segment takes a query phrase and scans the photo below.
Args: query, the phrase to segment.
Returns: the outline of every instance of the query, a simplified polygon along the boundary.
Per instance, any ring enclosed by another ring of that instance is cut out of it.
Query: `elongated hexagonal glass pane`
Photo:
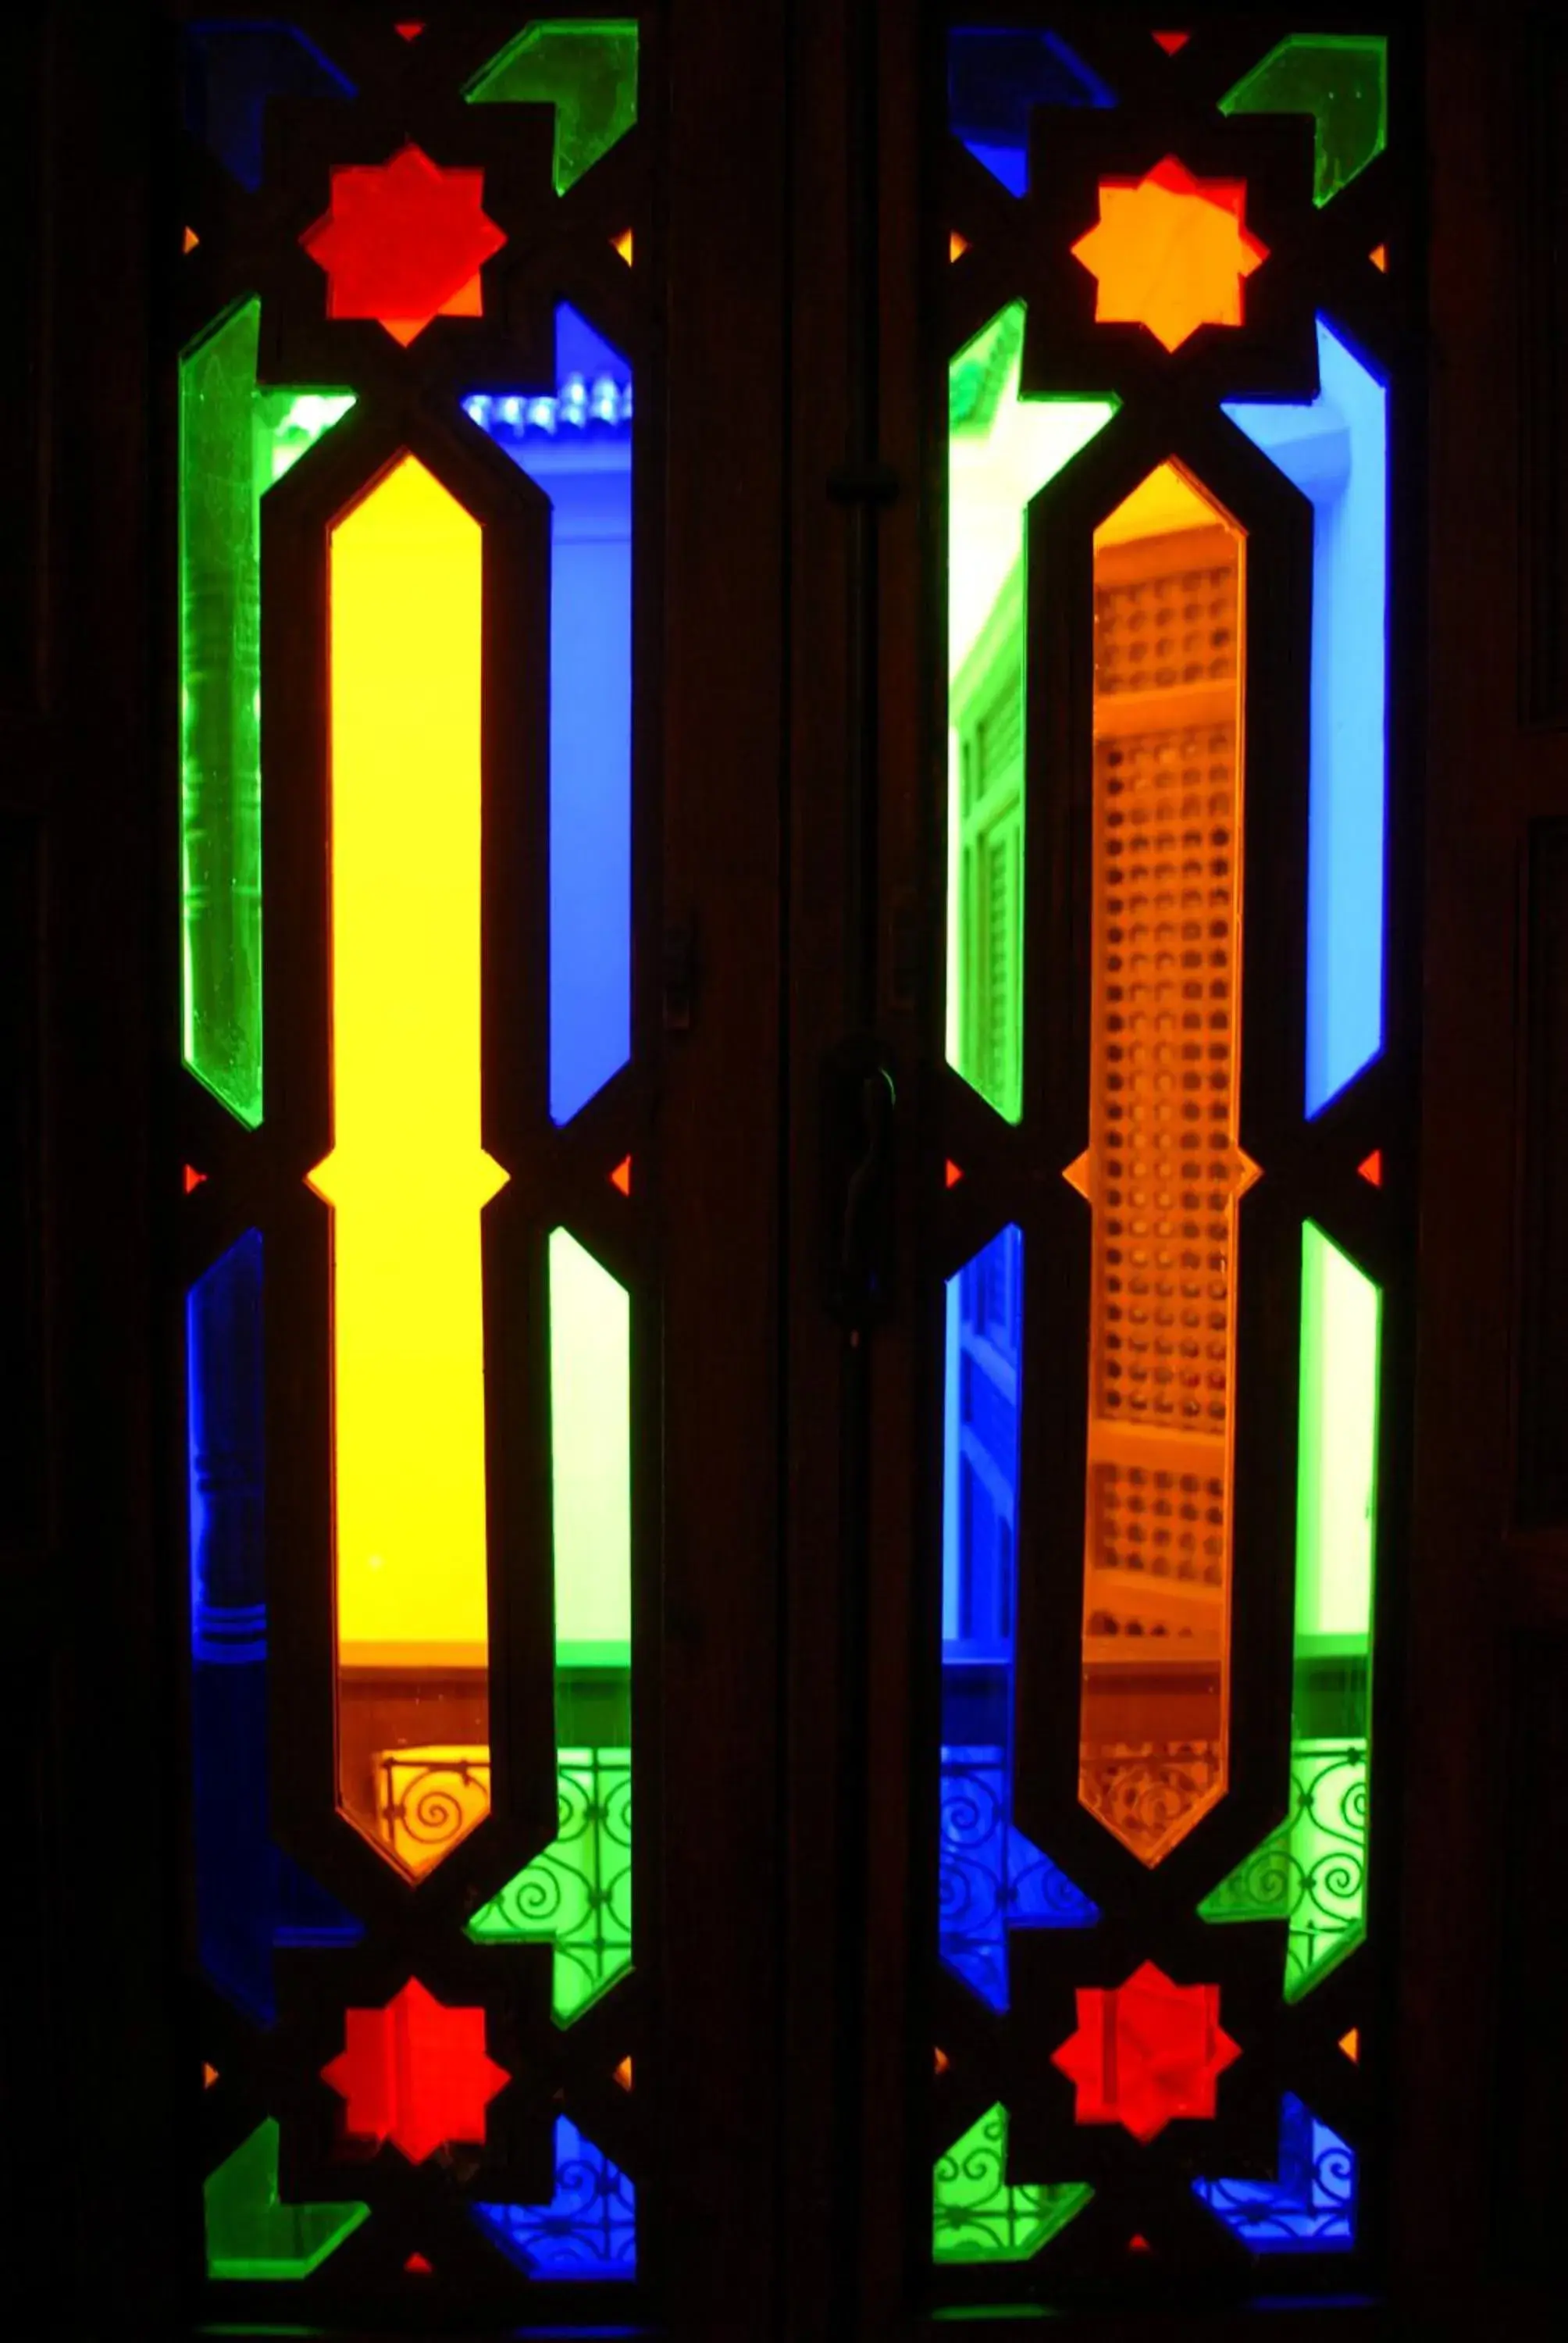
[[[1241,1195],[1256,1172],[1240,1149],[1243,647],[1242,533],[1186,472],[1170,462],[1152,472],[1095,532],[1093,913],[1089,1150],[1067,1172],[1092,1212],[1081,1797],[1143,1863],[1158,1863],[1225,1790],[1227,1759],[1237,1222]]]
[[[331,530],[332,1148],[309,1178],[333,1212],[334,1419],[339,1797],[343,1810],[388,1861],[420,1877],[488,1810],[488,1649],[480,1210],[505,1178],[480,1144],[479,1053],[481,529],[417,459],[402,457]]]

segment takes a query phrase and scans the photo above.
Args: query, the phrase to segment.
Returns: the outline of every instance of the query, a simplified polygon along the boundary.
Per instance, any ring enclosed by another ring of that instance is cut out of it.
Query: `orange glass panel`
[[[950,262],[957,261],[970,247],[970,240],[958,231],[951,231],[950,235]]]
[[[632,1175],[632,1157],[628,1155],[612,1170],[609,1175],[610,1181],[623,1195],[630,1196]]]
[[[1387,245],[1381,244],[1372,249],[1370,256],[1373,266],[1382,272],[1386,273],[1388,266]]]
[[[1237,1204],[1258,1172],[1239,1149],[1242,781],[1243,534],[1178,466],[1168,462],[1151,474],[1096,533],[1092,987],[1088,1152],[1064,1172],[1092,1210],[1081,1799],[1145,1864],[1157,1864],[1223,1793],[1226,1780]]]
[[[196,231],[187,226],[183,230],[182,252],[186,256],[198,246],[200,239]]]
[[[390,2141],[411,2163],[418,2164],[449,2143],[485,2141],[487,2105],[512,2078],[486,2054],[484,2009],[446,2006],[413,1976],[387,2006],[373,2009],[349,2008],[346,2014],[346,2048],[322,2070],[322,2078],[346,2101],[342,2124],[349,2139],[379,2147]]]
[[[628,2055],[619,2062],[613,2070],[615,2079],[621,2087],[628,2092],[632,2090],[634,2082],[632,2059]]]
[[[1076,1989],[1078,2029],[1053,2055],[1053,2063],[1077,2084],[1075,2119],[1080,2124],[1121,2124],[1139,2139],[1149,2142],[1174,2117],[1211,2119],[1216,2115],[1216,2079],[1241,2053],[1220,2024],[1220,1987],[1216,1985],[1181,1986],[1147,1960],[1120,1987]]]
[[[480,1144],[480,746],[481,529],[422,465],[406,456],[332,528],[330,558],[333,1149],[308,1179],[332,1209],[338,1794],[343,1811],[397,1868],[422,1876],[488,1806],[487,1615],[480,1210],[506,1179]]]
[[[614,248],[628,266],[634,264],[634,231],[629,227],[613,239]]]
[[[1373,1186],[1380,1187],[1382,1183],[1382,1164],[1381,1150],[1373,1150],[1358,1167],[1359,1175]]]
[[[960,1183],[964,1176],[961,1167],[950,1160],[947,1160],[945,1170],[945,1184],[950,1189]]]
[[[483,313],[479,266],[507,242],[506,235],[484,211],[482,170],[442,167],[411,142],[383,165],[334,167],[329,209],[301,236],[300,243],[328,276],[327,315],[334,318],[373,318],[406,346],[439,315],[478,317]]]
[[[1353,2063],[1359,2063],[1360,2043],[1358,2027],[1352,2027],[1339,2039],[1338,2046],[1345,2056]]]
[[[1140,181],[1111,180],[1100,183],[1100,222],[1071,246],[1074,256],[1097,280],[1096,321],[1140,323],[1172,351],[1202,325],[1238,327],[1243,322],[1243,280],[1261,266],[1269,249],[1245,225],[1246,183],[1197,178],[1174,156],[1167,156]]]

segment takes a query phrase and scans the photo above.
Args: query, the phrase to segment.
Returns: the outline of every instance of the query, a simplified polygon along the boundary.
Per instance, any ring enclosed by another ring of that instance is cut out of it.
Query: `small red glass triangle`
[[[1375,1187],[1382,1185],[1382,1164],[1381,1150],[1373,1150],[1358,1167],[1359,1175]]]
[[[950,1160],[946,1161],[945,1173],[945,1184],[950,1189],[958,1184],[962,1179],[964,1175],[960,1167]]]
[[[184,1168],[184,1189],[187,1195],[206,1181],[207,1175],[187,1163]]]
[[[196,231],[187,226],[183,230],[183,253],[187,255],[196,247],[200,240]]]
[[[399,22],[395,24],[395,29],[405,41],[411,42],[418,37],[426,28],[423,21],[417,22]]]
[[[204,2088],[210,2088],[219,2080],[218,2070],[209,2063],[204,2061],[203,2071]]]
[[[1129,2251],[1147,2254],[1152,2250],[1148,2241],[1141,2233],[1137,2233],[1129,2241]]]
[[[628,1154],[608,1175],[612,1183],[624,1195],[629,1195],[631,1190],[632,1157]]]
[[[404,2265],[404,2268],[407,2273],[433,2275],[433,2266],[424,2255],[415,2252],[408,2256]]]
[[[1174,55],[1187,44],[1191,37],[1191,33],[1187,31],[1154,31],[1151,36],[1167,55]]]
[[[1359,2027],[1352,2027],[1340,2038],[1337,2046],[1352,2063],[1359,2063]]]

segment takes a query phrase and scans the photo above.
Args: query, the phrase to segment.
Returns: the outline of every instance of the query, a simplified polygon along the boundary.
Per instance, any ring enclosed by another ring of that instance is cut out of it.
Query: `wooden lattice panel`
[[[1083,1797],[1145,1861],[1157,1861],[1222,1789],[1234,1353],[1236,1210],[1247,1170],[1238,1150],[1241,799],[1239,535],[1220,521],[1116,541],[1114,521],[1096,544],[1092,990],[1089,1153],[1083,1177],[1093,1210],[1084,1631]]]

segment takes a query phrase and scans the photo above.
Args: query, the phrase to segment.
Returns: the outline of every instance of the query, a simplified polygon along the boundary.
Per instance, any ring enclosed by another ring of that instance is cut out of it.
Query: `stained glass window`
[[[344,36],[353,76],[334,61],[330,11],[288,24],[195,22],[182,35],[189,158],[178,378],[180,929],[186,1097],[175,1192],[183,1189],[195,1946],[209,2000],[206,2263],[220,2318],[232,2284],[279,2281],[330,2324],[465,2269],[466,2302],[517,2325],[535,2281],[635,2279],[640,2102],[630,2097],[632,1912],[634,1425],[648,1397],[634,1340],[648,1272],[630,1182],[658,1169],[619,1072],[633,1058],[634,604],[632,347],[646,332],[641,175],[607,226],[573,192],[638,128],[639,33],[635,19],[526,23],[491,60],[413,20]],[[389,134],[411,87],[457,75],[417,137]],[[549,246],[549,292],[517,265]],[[550,1155],[592,1099],[592,1133]]]
[[[1366,289],[1382,212],[1345,246],[1335,206],[1387,147],[1392,48],[1377,27],[1226,45],[1069,8],[1032,23],[954,27],[947,54],[949,216],[930,228],[947,293],[948,865],[944,1115],[936,1131],[944,1333],[936,2028],[935,2300],[950,2307],[1099,2300],[1135,2253],[1176,2285],[1300,2255],[1302,2281],[1366,2247],[1359,2205],[1367,2129],[1358,2023],[1379,1922],[1368,1840],[1388,1270],[1388,980],[1391,324]],[[1173,2173],[1188,2195],[1181,2220],[1161,2211]]]

